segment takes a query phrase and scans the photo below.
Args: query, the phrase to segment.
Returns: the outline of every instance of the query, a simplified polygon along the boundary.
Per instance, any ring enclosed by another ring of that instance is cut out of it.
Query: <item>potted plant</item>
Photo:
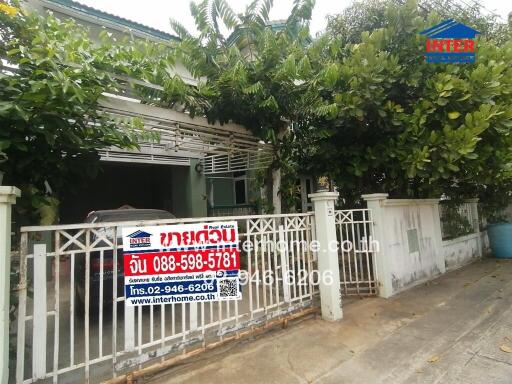
[[[512,223],[506,214],[506,207],[500,204],[489,207],[487,207],[485,216],[487,220],[487,225],[486,227],[492,254],[496,258],[512,258]]]
[[[7,161],[8,158],[6,154],[5,153],[0,151],[0,164],[1,164]],[[3,177],[4,174],[2,170],[0,170],[0,185],[2,185]]]

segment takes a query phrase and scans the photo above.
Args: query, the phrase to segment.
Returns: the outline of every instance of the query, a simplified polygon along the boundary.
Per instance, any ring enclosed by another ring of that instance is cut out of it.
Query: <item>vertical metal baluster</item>
[[[371,245],[372,270],[373,294],[374,293],[376,293],[378,288],[378,274],[376,262],[376,256],[377,258],[376,252],[373,248],[373,245]],[[370,236],[373,242],[374,236],[374,229],[373,214],[371,210],[368,210],[369,222],[370,220],[369,226],[369,230]]]
[[[294,246],[297,264],[297,274],[299,277],[303,269],[303,255],[301,251],[300,240],[300,233],[298,228],[299,224],[298,223],[293,232],[294,234],[295,244]],[[301,304],[303,300],[304,290],[302,286],[299,281],[301,279],[296,277],[294,285],[298,286],[299,297],[299,301]]]
[[[18,287],[18,315],[17,338],[16,365],[16,383],[19,384],[23,383],[24,379],[25,346],[26,314],[27,282],[27,264],[28,242],[28,232],[22,232],[20,240],[20,271]]]
[[[311,247],[311,242],[312,240],[310,235],[313,230],[313,225],[311,216],[309,216],[306,221],[306,252],[308,265],[308,269],[306,278],[308,282],[310,300],[313,296],[313,291],[312,278],[311,278],[313,270],[312,262]]]
[[[369,211],[365,210],[364,209],[363,214],[364,236],[366,240],[365,252],[368,282],[368,294],[372,294],[372,280],[370,270],[370,262],[369,247],[369,243],[368,232],[367,228],[369,221],[367,216]]]
[[[118,262],[118,238],[119,228],[114,226],[113,243],[113,276],[112,307],[112,365],[113,377],[117,377],[117,373],[115,367],[117,360],[117,303],[118,305],[117,296]]]
[[[99,298],[99,341],[98,339],[99,345],[99,357],[102,357],[103,353],[103,304],[104,296],[103,298],[104,282],[103,280],[104,276],[104,251],[103,248],[100,252],[100,275]]]
[[[75,279],[75,252],[70,252],[71,262],[71,274],[70,279],[71,283],[70,292],[70,365],[73,366],[74,364],[75,340]]]
[[[182,320],[182,339],[184,343],[186,340],[186,304],[184,303],[181,304]],[[183,351],[184,355],[186,352],[184,347]]]
[[[201,328],[203,340],[202,343],[203,347],[207,346],[206,345],[205,328],[205,303],[203,302],[201,302]]]
[[[264,242],[261,248],[261,255],[262,275],[262,279],[263,285],[262,283],[263,291],[263,306],[265,314],[267,313],[267,308],[266,287],[266,273],[265,264],[266,250],[268,242],[266,239],[265,235],[263,235],[263,242]]]
[[[342,212],[338,213],[339,220],[340,220],[336,225],[338,229],[339,239],[338,238],[339,244],[338,255],[341,259],[342,269],[342,274],[343,274],[341,282],[343,286],[343,290],[345,294],[348,292],[347,287],[347,282],[345,262],[345,256],[343,250],[343,225],[341,222],[342,218],[341,220],[342,214],[340,213]]]
[[[175,310],[175,304],[173,303],[171,303],[171,335],[174,337],[176,334],[176,330],[175,317],[176,319]]]
[[[278,284],[277,278],[277,274],[272,269],[272,254],[275,255],[277,246],[277,227],[275,219],[273,223],[273,228],[271,236],[273,237],[273,242],[268,244],[267,261],[267,267],[270,275],[274,281],[271,280],[269,286],[269,291],[270,305],[273,306],[278,303],[274,303],[274,284]]]
[[[54,299],[55,300],[54,307],[55,312],[54,319],[54,340],[53,373],[53,383],[57,383],[58,377],[58,367],[59,345],[59,331],[60,309],[60,297],[59,293],[60,289],[60,232],[56,230],[55,235],[55,268]]]
[[[137,335],[138,351],[139,357],[142,353],[142,342],[143,344],[142,335],[142,312],[143,306],[138,306],[137,309]],[[143,368],[141,364],[138,365],[139,369]]]
[[[247,240],[247,256],[248,260],[247,273],[247,280],[249,299],[249,304],[250,318],[253,319],[253,308],[252,285],[252,257],[251,252],[253,248],[250,232],[251,231],[250,224],[250,220],[248,219],[246,220]]]
[[[272,268],[271,253],[273,253],[273,249],[271,248],[275,248],[276,241],[275,240],[275,231],[268,235],[273,237],[273,241],[271,244],[270,240],[267,245],[266,266],[268,271],[269,281],[268,279],[269,295],[269,306],[273,306],[273,286],[274,282],[271,280],[276,278],[276,276],[272,273]]]
[[[47,277],[47,268],[48,254],[47,245],[44,243],[40,244],[34,244],[33,249],[33,307],[32,330],[32,374],[34,380],[47,378],[47,361],[48,331],[48,319],[49,315],[48,306]]]
[[[301,270],[301,256],[299,240],[299,233],[295,224],[290,230],[294,240],[293,243],[292,251],[294,254],[295,260],[296,266],[295,264],[296,275],[297,275],[300,276]],[[299,281],[300,277],[297,280],[297,276],[296,277],[293,285],[297,287],[298,297],[299,302],[302,302],[303,289]]]
[[[161,348],[164,348],[165,346],[165,321],[165,304],[161,304],[160,309],[160,317],[161,327],[160,331],[161,341]],[[163,361],[165,360],[164,356],[162,356],[161,361]]]
[[[364,270],[362,262],[362,255],[360,247],[361,245],[360,228],[361,224],[359,223],[353,223],[356,227],[357,239],[358,240],[353,243],[355,243],[354,247],[356,252],[355,253],[356,259],[358,263],[358,280],[357,291],[360,295],[361,285],[364,280]]]
[[[286,235],[285,229],[283,225],[279,225],[278,230],[278,234],[279,242],[286,244],[288,248],[283,249],[279,249],[279,258],[281,266],[281,271],[280,276],[277,272],[277,267],[276,270],[276,274],[282,279],[283,283],[283,302],[289,306],[291,302],[290,286],[290,282],[291,278],[289,271],[289,243],[288,238]]]
[[[299,280],[304,278],[303,276],[308,276],[307,275],[307,269],[306,262],[307,258],[306,254],[307,254],[305,247],[306,245],[304,239],[304,233],[307,229],[303,229],[301,230],[300,231],[300,238],[298,246],[299,246],[299,252],[301,256],[302,262],[302,271],[303,277],[302,275],[301,277],[299,272]],[[304,296],[310,295],[310,293],[307,288],[304,280],[300,281],[298,281],[303,287],[303,291]],[[306,223],[306,218],[304,218],[304,223]]]
[[[235,323],[238,324],[239,320],[239,312],[238,303],[238,299],[235,299],[233,305],[234,305],[234,309]]]
[[[90,326],[89,318],[90,314],[89,312],[90,298],[90,235],[90,230],[85,229],[86,241],[85,255],[86,259],[85,280],[85,341],[85,380],[88,384],[90,377],[89,357],[90,349],[89,341],[90,336],[89,332],[90,332],[89,326]]]
[[[354,223],[353,211],[350,211],[352,238],[352,245],[354,256],[354,263],[356,282],[356,291],[359,295],[360,292],[359,287],[359,274],[357,256],[357,243],[356,245],[357,238],[355,234],[354,227],[356,225],[358,225]]]
[[[285,233],[285,235],[288,240],[288,237],[291,245],[292,245],[289,250],[289,259],[291,259],[291,268],[293,272],[292,272],[291,276],[293,276],[293,300],[297,299],[297,266],[295,252],[295,247],[296,241],[294,232],[292,231],[288,228],[286,228]]]
[[[222,301],[220,301],[220,297],[217,302],[218,312],[218,328],[219,332],[221,331],[222,327],[223,320],[222,311]],[[223,335],[219,338],[222,340],[223,339]]]
[[[278,254],[280,260],[280,247],[278,242],[276,242],[277,245],[274,250],[273,255],[274,255],[273,260],[273,269],[274,273],[273,274],[275,282],[276,287],[275,288],[275,293],[276,303],[278,307],[279,308],[281,300],[280,301],[280,296],[279,281],[282,280],[282,276],[279,272]],[[275,238],[277,237],[279,242],[281,239],[277,236],[275,234]]]
[[[347,288],[346,292],[348,295],[349,291],[349,286],[353,283],[352,274],[352,269],[350,253],[346,253],[346,247],[342,245],[342,252],[345,259],[345,254],[346,256],[345,262],[347,260],[349,276]],[[350,236],[349,235],[349,223],[345,223],[344,222],[343,227],[345,231],[345,236],[344,241],[349,240]]]
[[[259,295],[260,287],[260,272],[259,267],[258,256],[260,245],[258,240],[255,240],[254,248],[255,258],[255,265],[256,269],[254,273],[256,276],[256,310],[260,310],[260,293]],[[259,237],[264,238],[263,237],[259,232],[258,234],[258,239]],[[255,235],[255,239],[257,239],[256,237]]]
[[[226,319],[230,319],[231,318],[230,303],[232,301],[228,300],[225,300],[226,308],[227,309],[226,312]]]
[[[150,342],[153,342],[154,340],[154,306],[152,303],[150,306]]]

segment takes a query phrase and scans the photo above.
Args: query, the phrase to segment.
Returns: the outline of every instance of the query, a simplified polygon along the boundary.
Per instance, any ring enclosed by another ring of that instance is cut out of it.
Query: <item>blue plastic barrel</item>
[[[502,223],[498,224],[491,224],[487,226],[487,231],[493,256],[497,258],[512,258],[512,223]]]

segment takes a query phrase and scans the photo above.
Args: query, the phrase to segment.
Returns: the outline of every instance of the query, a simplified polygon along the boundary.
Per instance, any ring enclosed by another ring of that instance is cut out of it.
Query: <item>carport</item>
[[[229,175],[266,168],[272,159],[271,146],[262,142],[243,127],[236,124],[210,124],[205,118],[199,117],[191,118],[188,114],[169,109],[142,104],[140,100],[129,97],[106,94],[102,110],[107,114],[120,121],[137,118],[143,122],[146,129],[157,132],[161,139],[157,142],[142,142],[138,150],[127,150],[116,148],[100,151],[102,165],[100,174],[85,188],[78,194],[70,192],[62,199],[60,210],[60,221],[64,224],[81,222],[91,210],[115,209],[125,205],[141,208],[163,209],[169,211],[178,217],[207,217],[208,196],[207,187],[207,179],[221,173]]]
[[[170,212],[179,217],[185,217],[188,213],[187,205],[183,203],[186,199],[183,187],[187,185],[191,166],[160,164],[128,163],[124,162],[109,161],[103,163],[99,175],[86,186],[78,195],[71,193],[67,194],[62,200],[60,210],[60,219],[62,224],[82,222],[89,212],[97,210],[115,209],[127,205],[135,208],[162,209]]]

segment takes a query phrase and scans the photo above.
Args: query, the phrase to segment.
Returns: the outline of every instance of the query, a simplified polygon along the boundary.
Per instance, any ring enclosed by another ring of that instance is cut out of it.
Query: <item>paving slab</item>
[[[311,318],[292,324],[287,329],[276,329],[255,338],[231,344],[174,367],[146,380],[152,384],[203,383],[367,383],[395,384],[402,383],[436,383],[443,384],[466,383],[512,383],[512,354],[500,350],[501,345],[512,347],[512,261],[485,259],[402,293],[390,299],[372,298],[344,300],[344,320],[330,324],[318,318]]]

